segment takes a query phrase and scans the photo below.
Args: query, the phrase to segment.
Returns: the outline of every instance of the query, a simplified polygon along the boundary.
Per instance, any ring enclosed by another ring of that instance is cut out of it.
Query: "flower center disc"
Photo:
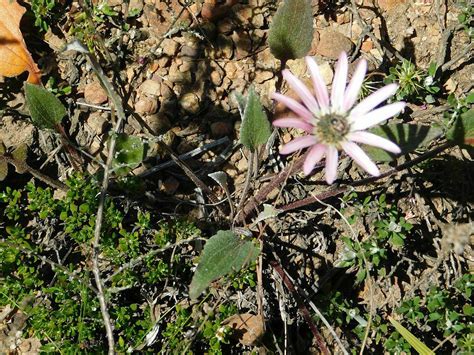
[[[349,133],[350,126],[346,116],[335,114],[329,114],[318,118],[314,133],[320,142],[331,145],[336,145],[342,141],[343,141],[345,136]]]

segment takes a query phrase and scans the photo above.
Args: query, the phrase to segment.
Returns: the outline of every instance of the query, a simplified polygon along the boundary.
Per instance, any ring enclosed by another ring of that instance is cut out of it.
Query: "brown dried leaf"
[[[14,0],[0,0],[0,76],[13,77],[19,75],[27,70],[29,74],[27,81],[33,84],[40,84],[40,72],[36,64],[33,60],[27,48],[20,30],[20,21],[26,10]]]

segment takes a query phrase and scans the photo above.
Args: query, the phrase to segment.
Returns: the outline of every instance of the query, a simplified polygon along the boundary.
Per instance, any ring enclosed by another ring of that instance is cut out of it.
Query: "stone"
[[[246,171],[248,167],[248,162],[246,158],[245,157],[241,157],[243,158],[239,160],[236,165],[237,170],[240,172]]]
[[[371,51],[374,47],[372,40],[368,39],[369,40],[364,41],[361,46],[361,51],[367,53]]]
[[[179,67],[176,63],[172,63],[172,64],[169,69],[168,78],[168,80],[172,83],[184,83],[188,84],[191,82],[192,76],[192,75],[190,71],[180,72]]]
[[[319,34],[319,43],[316,50],[317,54],[333,59],[337,59],[342,52],[350,53],[352,49],[353,45],[352,41],[348,38],[339,32],[332,30],[321,30]]]
[[[236,49],[236,59],[238,60],[248,56],[252,49],[252,43],[251,39],[248,34],[244,31],[234,31],[231,37],[233,42]]]
[[[321,63],[318,63],[318,65],[320,72],[321,76],[323,79],[326,85],[330,85],[332,82],[334,74],[332,68],[328,62],[325,61]]]
[[[270,71],[266,71],[258,70],[255,75],[255,79],[254,79],[256,83],[260,84],[264,82],[273,78],[274,77],[274,73]]]
[[[122,0],[107,0],[106,2],[108,6],[113,7],[118,6],[122,4]]]
[[[292,73],[294,75],[299,78],[306,76],[307,72],[306,63],[304,58],[298,58],[300,59],[290,60],[287,63],[289,69]]]
[[[226,136],[230,136],[233,132],[233,126],[231,122],[227,121],[219,121],[212,123],[210,127],[211,135],[215,138],[220,138]]]
[[[218,86],[222,83],[223,75],[223,70],[217,67],[211,72],[210,77],[211,81],[213,85]]]
[[[377,3],[378,7],[384,11],[390,11],[396,8],[397,7],[402,5],[406,3],[406,0],[377,0]]]
[[[284,134],[282,138],[282,142],[285,144],[289,143],[293,138],[291,134],[288,132]]]
[[[232,58],[234,50],[233,48],[233,44],[232,40],[227,37],[228,36],[218,35],[216,42],[216,57],[220,58],[224,58],[228,59]]]
[[[319,43],[319,33],[316,31],[314,31],[313,38],[311,45],[310,51],[309,51],[308,55],[312,56],[316,55],[317,52],[317,48]]]
[[[171,124],[169,118],[165,112],[161,111],[158,111],[160,112],[151,115],[145,116],[143,119],[148,126],[157,134],[162,134],[166,132],[171,128]]]
[[[254,26],[254,27],[259,29],[260,28],[264,27],[265,23],[263,14],[255,14],[252,19],[252,23]]]
[[[454,93],[456,91],[458,84],[452,79],[454,78],[449,78],[444,85],[444,87],[448,93]]]
[[[250,22],[251,22],[253,14],[253,10],[250,6],[241,4],[243,5],[237,5],[233,8],[235,16],[236,16],[240,23],[246,24]]]
[[[185,45],[181,48],[180,52],[180,56],[184,57],[188,57],[193,58],[198,57],[200,53],[200,49],[197,47],[186,45]]]
[[[86,102],[91,104],[98,105],[105,103],[108,99],[108,97],[105,91],[102,87],[98,81],[93,81],[85,86],[84,91],[84,97]]]
[[[172,39],[168,38],[165,38],[162,43],[161,46],[162,49],[164,54],[171,57],[175,55],[178,49],[179,45],[177,42]]]
[[[157,9],[154,5],[148,4],[143,7],[143,16],[141,17],[141,21],[145,26],[149,27],[151,34],[160,38],[164,32],[165,34],[169,25],[165,22],[167,21],[163,21],[162,17],[158,15]]]
[[[160,95],[161,87],[161,83],[155,80],[147,79],[149,80],[146,80],[140,85],[139,90],[142,93],[152,96],[158,96]]]
[[[237,68],[235,63],[231,61],[230,61],[225,64],[224,68],[227,79],[228,78],[231,80],[235,79],[237,76],[236,71],[237,73]]]
[[[156,113],[158,109],[158,100],[154,97],[150,97],[144,96],[146,97],[142,97],[138,100],[137,101],[134,106],[137,113],[141,115],[147,115]]]
[[[259,65],[260,68],[270,69],[274,69],[277,68],[277,61],[273,55],[272,55],[270,50],[271,49],[267,48],[266,49],[262,51],[257,53],[257,61]]]
[[[87,124],[91,129],[94,134],[98,136],[101,136],[108,122],[108,117],[105,113],[105,115],[101,112],[94,111],[96,112],[91,112],[91,113],[87,119]]]
[[[232,18],[228,17],[230,18],[225,18],[218,22],[217,27],[218,34],[219,33],[224,34],[228,34],[232,32],[235,26],[234,22],[233,22]]]
[[[174,91],[173,93],[172,87],[165,82],[161,85],[160,91],[160,95],[163,100],[166,100],[174,96]]]
[[[238,171],[230,164],[226,164],[225,166],[224,164],[223,170],[230,178],[234,178],[238,175]]]
[[[180,98],[179,103],[180,107],[188,113],[193,114],[197,114],[200,110],[200,101],[201,101],[198,95],[194,93],[186,93]]]
[[[29,146],[33,143],[34,132],[35,128],[32,124],[23,120],[19,120],[11,116],[4,115],[0,120],[0,141],[7,147],[16,147],[23,143]]]
[[[345,12],[341,14],[336,15],[336,21],[338,24],[342,24],[349,23],[351,18],[350,13],[350,12],[345,11],[347,12]]]
[[[166,194],[169,195],[173,195],[177,190],[179,186],[179,181],[175,178],[172,176],[170,176],[164,180],[161,186],[160,190]]]

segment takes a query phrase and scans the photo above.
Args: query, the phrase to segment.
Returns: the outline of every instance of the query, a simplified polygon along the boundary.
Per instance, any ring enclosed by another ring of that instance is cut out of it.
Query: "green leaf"
[[[463,145],[474,146],[474,109],[470,109],[469,111],[463,113],[455,122],[453,126],[446,134],[447,139],[456,143],[456,144]]]
[[[189,294],[191,299],[196,299],[208,286],[211,282],[229,273],[238,271],[243,268],[246,264],[253,262],[257,257],[260,251],[259,248],[254,245],[252,241],[244,239],[228,229],[227,231],[219,231],[206,242],[202,253],[200,262],[193,277],[190,287]]]
[[[465,102],[468,104],[473,104],[474,102],[474,92],[471,93],[466,97]]]
[[[270,124],[261,104],[258,96],[255,92],[253,87],[250,87],[248,96],[245,101],[245,108],[242,117],[242,122],[240,132],[240,137],[241,143],[251,151],[255,151],[258,146],[266,143],[271,134],[271,129]],[[242,97],[236,100],[239,102],[239,106],[243,101]]]
[[[436,74],[438,67],[436,63],[437,62],[431,62],[429,67],[428,70],[428,75],[434,78]]]
[[[374,127],[370,132],[387,139],[397,144],[402,151],[401,154],[406,154],[418,148],[426,146],[434,139],[442,135],[442,129],[437,126],[428,126],[409,124],[403,124],[398,123]],[[395,155],[382,149],[366,145],[363,150],[375,161],[384,162],[394,161]]]
[[[403,238],[398,235],[395,235],[390,238],[390,241],[394,247],[400,247],[404,246],[404,242]]]
[[[60,100],[50,92],[44,88],[40,86],[28,83],[25,83],[25,89],[26,103],[31,115],[32,121],[38,128],[54,129],[56,126],[66,114],[66,110]]]
[[[144,157],[145,153],[145,147],[142,141],[139,137],[135,136],[131,136],[125,133],[117,134],[116,143],[116,152],[114,157],[112,166],[117,175],[125,175],[133,169],[137,167],[142,161]]]
[[[417,338],[407,329],[401,325],[398,321],[389,316],[388,318],[391,323],[395,328],[410,345],[421,355],[434,355],[435,353],[431,350],[423,343]]]
[[[313,37],[313,20],[312,15],[311,0],[283,0],[274,17],[270,26],[268,42],[272,53],[276,58],[283,61],[300,58],[306,55],[310,49]]]

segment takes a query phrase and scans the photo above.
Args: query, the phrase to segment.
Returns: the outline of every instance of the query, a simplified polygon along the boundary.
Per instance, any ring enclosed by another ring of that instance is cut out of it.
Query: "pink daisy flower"
[[[303,172],[307,175],[311,173],[317,163],[325,156],[326,180],[328,184],[333,183],[337,175],[337,171],[339,151],[343,150],[348,155],[363,169],[373,176],[378,176],[380,172],[376,165],[356,143],[366,144],[380,148],[393,153],[401,153],[400,147],[390,141],[365,130],[384,121],[402,111],[405,106],[404,102],[393,103],[377,108],[376,107],[395,93],[398,87],[396,84],[390,84],[373,93],[355,105],[357,98],[367,70],[367,62],[361,59],[347,87],[348,61],[346,53],[341,53],[336,67],[330,97],[316,62],[310,57],[306,57],[306,63],[312,78],[315,95],[297,78],[288,70],[283,70],[283,76],[290,86],[300,97],[302,104],[287,96],[277,93],[273,94],[272,98],[287,106],[297,116],[278,119],[273,121],[273,125],[279,127],[290,127],[304,130],[308,135],[296,138],[282,147],[279,153],[288,154],[304,148],[311,147],[303,166]]]

